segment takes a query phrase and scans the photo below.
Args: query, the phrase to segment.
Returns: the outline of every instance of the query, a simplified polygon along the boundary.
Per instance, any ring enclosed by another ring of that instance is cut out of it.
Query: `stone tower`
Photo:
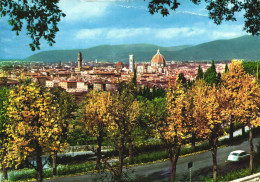
[[[130,55],[129,56],[129,68],[130,72],[134,72],[135,66],[134,55],[132,54]]]
[[[75,72],[76,74],[80,74],[81,72],[82,70],[83,72],[82,63],[82,54],[80,51],[78,54],[78,60],[77,58],[78,63],[78,67],[76,69],[75,67]]]
[[[78,67],[79,69],[82,68],[82,53],[80,51],[78,54],[78,61],[77,59],[78,63]]]

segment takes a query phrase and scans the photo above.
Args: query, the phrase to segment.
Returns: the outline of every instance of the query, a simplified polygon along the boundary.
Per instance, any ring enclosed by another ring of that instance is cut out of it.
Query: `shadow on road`
[[[135,181],[146,182],[169,182],[170,180],[170,171],[166,172],[156,172],[151,174],[147,176],[137,175]],[[224,163],[226,164],[220,165],[218,167],[218,176],[222,176],[227,174],[228,172],[235,171],[242,169],[248,168],[249,165],[249,161],[243,161],[234,163],[228,162]],[[212,178],[212,167],[208,167],[206,168],[202,168],[196,171],[192,171],[192,181],[201,181],[201,177],[208,177]],[[176,177],[176,181],[185,182],[190,181],[190,175],[189,173],[186,175],[177,175]]]

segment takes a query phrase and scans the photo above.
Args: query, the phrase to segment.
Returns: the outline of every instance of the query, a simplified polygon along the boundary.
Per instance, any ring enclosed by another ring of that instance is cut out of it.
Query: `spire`
[[[159,48],[157,51],[157,54],[160,54]]]

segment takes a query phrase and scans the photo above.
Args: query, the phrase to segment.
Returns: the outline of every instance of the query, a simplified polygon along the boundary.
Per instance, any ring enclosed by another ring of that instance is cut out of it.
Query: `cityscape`
[[[260,181],[260,91],[259,70],[260,48],[260,0],[242,1],[193,0],[189,1],[171,0],[52,0],[0,0],[0,7],[0,160],[0,181],[31,181],[44,182],[69,181],[82,182],[86,181],[123,182],[214,181],[253,182]]]

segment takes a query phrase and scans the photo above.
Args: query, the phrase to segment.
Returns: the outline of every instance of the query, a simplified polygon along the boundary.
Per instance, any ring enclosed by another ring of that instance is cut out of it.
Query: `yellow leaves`
[[[165,121],[160,121],[162,122],[154,121],[158,123],[152,123],[156,126],[157,132],[157,138],[159,135],[161,139],[169,141],[171,143],[180,145],[183,139],[186,137],[187,133],[187,120],[189,108],[188,95],[184,91],[183,86],[178,82],[174,83],[176,84],[171,84],[166,94],[166,103],[167,116]]]
[[[49,151],[56,142],[62,134],[61,126],[62,126],[57,115],[57,107],[51,94],[51,93],[31,82],[32,83],[25,83],[16,87],[10,91],[10,103],[8,107],[8,114],[11,120],[10,124],[7,128],[7,131],[10,138],[8,149],[8,156],[9,161],[16,159],[18,164],[24,160],[34,152],[36,147],[36,143],[45,151]]]
[[[106,125],[111,121],[112,117],[110,113],[109,114],[112,102],[112,99],[109,92],[103,92],[91,91],[87,96],[87,98],[85,106],[85,118],[83,122],[83,124],[85,124],[87,130],[93,134],[95,135],[98,134],[99,130],[102,125]]]

